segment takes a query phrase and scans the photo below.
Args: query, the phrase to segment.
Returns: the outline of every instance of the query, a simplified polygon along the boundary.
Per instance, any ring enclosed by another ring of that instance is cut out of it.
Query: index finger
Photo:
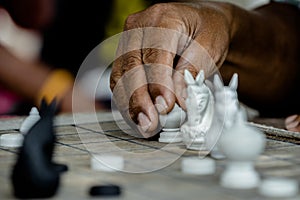
[[[144,33],[143,48],[142,52],[143,56],[143,62],[145,65],[146,74],[149,86],[149,93],[158,110],[160,114],[165,114],[171,111],[174,105],[177,98],[175,94],[174,88],[173,75],[175,73],[174,68],[176,64],[176,57],[183,49],[187,42],[187,37],[182,37],[183,34],[175,29],[176,27],[173,23],[173,25],[168,24],[168,28],[154,27],[150,27],[144,28]]]
[[[133,119],[134,123],[129,123],[132,127],[137,130],[145,137],[150,137],[157,133],[156,130],[158,124],[152,123],[158,121],[158,115],[149,95],[148,90],[147,80],[142,62],[141,45],[142,32],[141,29],[132,29],[134,30],[127,31],[123,33],[117,53],[118,59],[114,62],[111,77],[111,86],[113,90],[113,98],[122,115],[127,121]]]

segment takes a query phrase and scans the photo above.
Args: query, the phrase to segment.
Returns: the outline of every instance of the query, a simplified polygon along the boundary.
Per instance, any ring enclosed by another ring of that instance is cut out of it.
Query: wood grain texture
[[[84,120],[77,124],[74,123],[71,115],[59,116],[60,124],[56,124],[55,128],[57,136],[54,158],[57,162],[64,163],[69,166],[69,171],[62,176],[62,182],[59,190],[54,199],[85,199],[89,198],[88,193],[90,187],[94,185],[111,183],[121,185],[123,193],[120,199],[197,199],[214,200],[218,199],[229,200],[240,200],[265,199],[258,194],[257,189],[247,190],[231,190],[223,188],[219,185],[219,178],[225,167],[226,160],[216,160],[217,166],[217,170],[214,175],[206,176],[195,176],[183,174],[180,169],[181,158],[189,156],[198,156],[200,153],[193,151],[187,151],[181,143],[167,145],[158,142],[135,138],[126,134],[120,128],[124,122],[120,121],[115,122],[110,114],[106,113],[96,113],[99,118],[99,122]],[[278,130],[256,124],[252,125],[266,131],[271,139],[268,139],[265,151],[256,162],[256,167],[262,177],[286,177],[296,179],[300,181],[300,146],[286,141],[280,141],[282,136],[297,141],[299,137],[293,133],[287,133],[281,129],[277,135]],[[112,173],[95,171],[91,170],[90,163],[91,150],[97,153],[115,154],[124,155],[125,159],[125,169],[146,170],[156,165],[158,166],[171,158],[176,159],[172,163],[152,172],[139,174],[119,172]],[[17,155],[17,149],[0,147],[0,199],[9,199],[13,198],[10,177],[13,164]],[[0,134],[18,132],[18,128],[19,124],[12,125],[15,119],[5,122],[7,127],[2,124]],[[88,115],[84,115],[81,119],[89,119]],[[16,122],[21,123],[22,119],[20,119]],[[150,153],[157,152],[154,156]],[[141,154],[137,158],[135,154]],[[199,152],[205,154],[208,152]]]

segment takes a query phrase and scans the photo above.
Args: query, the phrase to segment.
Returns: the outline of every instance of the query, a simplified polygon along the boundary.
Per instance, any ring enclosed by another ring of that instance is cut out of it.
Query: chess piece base
[[[219,147],[215,146],[210,153],[210,156],[213,158],[219,160],[224,159],[227,157],[217,148]]]
[[[183,142],[186,146],[187,149],[192,150],[196,150],[198,151],[202,150],[206,150],[205,141],[206,141],[204,136],[198,136],[195,138],[194,139],[189,137],[186,133],[183,137]],[[182,134],[184,134],[183,132]]]
[[[249,162],[230,162],[221,176],[220,184],[224,187],[228,188],[237,189],[250,189],[254,188],[258,186],[260,182],[260,178],[258,173],[256,172],[254,168],[253,163]]]
[[[200,138],[198,138],[192,142],[191,143],[186,145],[187,149],[191,150],[195,150],[199,151],[206,150],[205,143],[205,139],[203,138],[204,139]]]
[[[162,131],[160,134],[159,142],[164,143],[177,143],[182,142],[182,135],[180,131],[178,130],[180,129],[163,129],[163,133]]]

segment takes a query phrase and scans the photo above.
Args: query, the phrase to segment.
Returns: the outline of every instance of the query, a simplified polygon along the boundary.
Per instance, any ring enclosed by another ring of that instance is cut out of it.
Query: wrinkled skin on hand
[[[165,29],[148,29],[132,31],[123,34],[118,53],[118,57],[113,66],[111,81],[111,87],[114,92],[115,102],[123,115],[129,122],[131,118],[139,125],[137,129],[145,138],[150,137],[156,134],[159,123],[158,116],[158,111],[163,114],[168,113],[173,107],[176,101],[181,107],[185,108],[184,95],[185,82],[182,75],[185,69],[189,69],[194,76],[203,68],[207,76],[216,70],[216,65],[220,66],[226,58],[231,34],[230,19],[227,13],[219,8],[228,6],[227,4],[222,4],[218,7],[210,3],[204,3],[196,7],[192,4],[168,3],[170,4],[158,4],[151,7],[144,11],[129,16],[125,25],[125,31],[146,27],[161,27]],[[177,59],[176,54],[182,56]]]
[[[175,3],[157,4],[143,11],[129,16],[125,24],[125,30],[120,41],[117,53],[117,58],[114,62],[111,77],[111,88],[113,92],[114,102],[129,125],[146,138],[153,136],[159,131],[159,113],[165,114],[171,111],[176,101],[183,109],[187,108],[184,101],[186,95],[183,75],[184,69],[188,69],[195,77],[202,68],[207,78],[219,68],[225,82],[229,81],[233,73],[238,73],[241,81],[238,91],[240,99],[256,109],[264,109],[270,113],[279,113],[286,110],[285,115],[291,114],[289,108],[295,108],[300,97],[294,93],[299,81],[299,40],[300,30],[299,26],[300,14],[297,8],[283,4],[273,3],[253,11],[246,11],[230,4],[213,2],[201,2],[194,3]],[[283,54],[283,45],[285,49]]]

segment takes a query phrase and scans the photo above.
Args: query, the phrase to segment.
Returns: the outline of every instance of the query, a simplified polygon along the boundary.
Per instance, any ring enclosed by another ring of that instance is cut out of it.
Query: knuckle
[[[196,77],[199,72],[200,71],[193,66],[191,65],[187,65],[189,66],[185,66],[183,67],[178,69],[177,71],[181,74],[182,74],[182,78],[184,77],[183,74],[184,76],[184,71],[187,70],[191,73],[194,78]]]
[[[136,22],[140,19],[139,15],[140,17],[139,13],[135,13],[130,15],[126,18],[125,23],[125,27],[124,25],[125,30],[131,29],[135,27],[134,26],[138,23]]]
[[[110,77],[110,87],[112,91],[113,91],[113,90],[116,86],[118,82],[121,78],[122,76],[122,72],[121,67],[118,62],[115,62],[113,65]]]
[[[114,80],[110,79],[110,87],[111,91],[113,91],[116,85],[116,82]]]
[[[120,73],[115,76],[111,76],[110,79],[110,88],[112,92],[113,92],[117,85],[120,80],[121,74]]]
[[[134,22],[136,19],[135,15],[133,14],[130,15],[126,18],[125,23],[126,25],[134,23]]]
[[[149,11],[151,11],[151,13],[155,14],[153,15],[163,13],[169,9],[171,4],[169,3],[157,3],[159,4],[155,4],[149,8]]]
[[[148,48],[144,50],[143,56],[143,60],[150,61],[150,63],[152,63],[156,60],[159,55],[160,55],[158,50],[156,49],[150,48]]]
[[[175,56],[175,55],[173,52],[165,50],[163,50],[158,47],[159,48],[151,48],[143,49],[143,53],[142,58],[146,65],[148,63],[155,64],[161,64],[172,68],[173,66],[172,64],[174,60]],[[163,68],[161,69],[165,69],[167,68]],[[159,66],[161,65],[157,65]],[[169,70],[168,68],[167,70]]]
[[[155,4],[143,11],[129,15],[126,19],[125,22],[125,30],[132,29],[135,27],[145,23],[149,25],[153,24],[154,23],[163,19],[162,16],[169,12],[166,11],[170,8],[170,7],[169,3],[157,3],[159,4]]]
[[[110,87],[111,91],[113,91],[118,81],[114,76],[111,76],[110,79]]]
[[[126,72],[130,70],[136,66],[142,65],[141,64],[141,57],[140,53],[134,52],[130,52],[132,53],[129,53],[125,55],[124,56],[123,62],[122,64],[123,72]]]

